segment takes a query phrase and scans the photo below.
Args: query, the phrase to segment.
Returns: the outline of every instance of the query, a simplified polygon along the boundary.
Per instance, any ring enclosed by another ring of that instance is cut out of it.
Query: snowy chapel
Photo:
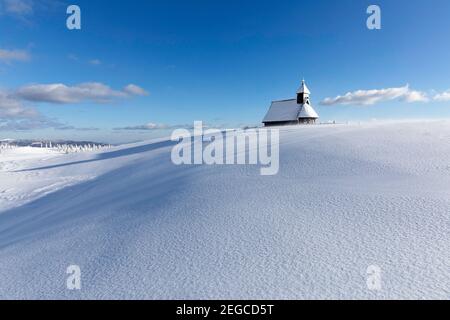
[[[310,101],[310,91],[306,85],[304,79],[297,93],[297,98],[293,99],[277,101],[273,101],[269,110],[263,121],[265,126],[280,126],[287,125],[310,124],[315,124],[319,117],[319,116],[313,108]]]

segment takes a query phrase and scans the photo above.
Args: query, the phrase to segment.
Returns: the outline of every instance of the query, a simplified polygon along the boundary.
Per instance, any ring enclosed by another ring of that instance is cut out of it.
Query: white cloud
[[[89,63],[89,64],[93,65],[97,66],[95,65],[100,65],[102,64],[101,60],[97,59],[93,59],[88,61]]]
[[[27,51],[23,50],[12,50],[0,49],[0,61],[6,62],[17,61],[29,61],[30,59],[30,55]]]
[[[48,128],[57,128],[63,125],[62,124],[54,120],[49,119],[41,114],[34,108],[25,104],[16,97],[8,92],[0,91],[0,131],[19,131]]]
[[[67,131],[71,130],[74,131],[99,131],[100,129],[96,127],[83,127],[79,128],[74,126],[68,125],[60,125],[55,128],[56,130]]]
[[[142,130],[149,131],[156,130],[169,129],[172,127],[171,126],[163,124],[152,123],[148,123],[148,124],[134,126],[130,126],[121,128],[115,128],[115,130],[137,130],[135,131]]]
[[[78,61],[79,59],[77,55],[71,53],[67,55],[67,58],[70,60],[74,61]]]
[[[32,118],[37,117],[38,113],[35,109],[25,106],[22,101],[19,100],[10,94],[6,92],[0,91],[0,119],[17,119]]]
[[[400,99],[408,103],[423,102],[428,102],[429,100],[429,99],[426,93],[420,91],[410,90]]]
[[[24,119],[0,120],[0,131],[25,131],[52,128],[58,129],[62,124],[56,121],[54,121],[45,117],[41,116],[42,117],[38,117],[29,119]]]
[[[425,102],[429,100],[426,93],[418,91],[412,90],[407,85],[403,87],[371,90],[360,90],[348,93],[342,96],[338,96],[334,98],[326,98],[320,104],[329,106],[334,105],[359,105],[364,106],[373,105],[381,102],[393,100],[400,100],[408,103],[419,102]]]
[[[60,130],[76,130],[81,131],[96,130],[96,128],[78,128],[50,119],[39,113],[37,109],[31,103],[41,103],[45,102],[49,103],[62,104],[77,103],[85,101],[97,102],[98,103],[110,101],[116,98],[126,98],[138,95],[146,94],[145,90],[135,85],[129,85],[121,90],[113,90],[108,86],[101,83],[86,83],[73,86],[69,86],[62,84],[38,84],[26,86],[14,91],[0,90],[0,131],[11,130],[27,130],[47,128],[52,128]],[[152,128],[149,124],[148,128]]]
[[[103,65],[103,61],[97,58],[86,60],[85,59],[80,57],[77,54],[71,53],[67,55],[67,57],[68,59],[75,62],[79,62],[88,64],[92,66],[98,66]]]
[[[47,15],[51,13],[61,12],[63,10],[67,7],[67,3],[63,1],[59,0],[0,0],[0,16],[5,15],[13,17],[21,21],[30,27],[34,25],[32,18],[35,14],[44,13]]]
[[[150,94],[145,90],[142,88],[138,86],[133,84],[128,84],[124,89],[124,91],[131,95],[144,96],[146,96]]]
[[[110,101],[116,98],[124,98],[143,94],[146,90],[134,85],[129,85],[121,90],[115,90],[104,84],[95,82],[90,82],[72,86],[68,86],[64,84],[36,84],[23,87],[18,90],[16,94],[22,99],[35,102],[43,102],[59,104],[79,103],[84,101],[88,101],[102,103]]]
[[[433,100],[440,102],[443,102],[450,101],[450,90],[448,90],[442,93],[436,94],[433,98]]]
[[[187,129],[193,129],[193,125],[185,125],[187,124],[181,125],[183,124],[175,125],[170,125],[158,123],[147,123],[147,124],[132,126],[123,127],[119,128],[114,128],[114,130],[119,130],[140,131],[144,131],[165,130],[170,130],[182,128]],[[204,127],[208,127],[205,124]]]
[[[0,3],[1,6],[3,11],[9,14],[21,16],[25,16],[33,14],[34,9],[33,8],[34,4],[32,0],[1,0]]]

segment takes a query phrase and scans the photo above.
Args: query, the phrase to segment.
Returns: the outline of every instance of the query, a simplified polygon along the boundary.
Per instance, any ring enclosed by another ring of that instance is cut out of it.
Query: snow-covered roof
[[[274,101],[271,106],[266,116],[262,122],[275,122],[290,121],[294,121],[298,119],[297,117],[299,113],[299,109],[300,105],[298,105],[296,99],[291,99],[293,100]]]
[[[311,93],[306,84],[304,80],[303,80],[301,85],[297,93],[300,93],[311,94]]]
[[[297,104],[297,99],[292,99],[290,100],[274,101],[271,106],[268,112],[263,121],[263,123],[276,122],[292,121],[296,121],[300,118],[319,118],[318,114],[315,111],[311,105],[307,104]]]
[[[298,116],[298,118],[319,118],[318,114],[317,113],[310,104],[303,104]]]

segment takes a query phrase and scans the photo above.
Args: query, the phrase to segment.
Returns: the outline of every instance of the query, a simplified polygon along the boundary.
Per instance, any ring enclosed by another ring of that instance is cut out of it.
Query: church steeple
[[[300,104],[310,104],[310,91],[307,86],[304,79],[303,81],[302,79],[302,83],[298,91],[297,92],[297,103]]]
[[[320,117],[314,109],[310,101],[310,95],[311,93],[303,79],[300,87],[297,91],[297,99],[292,99],[277,101],[273,101],[271,106],[263,121],[265,126],[279,126],[286,125],[315,124]]]

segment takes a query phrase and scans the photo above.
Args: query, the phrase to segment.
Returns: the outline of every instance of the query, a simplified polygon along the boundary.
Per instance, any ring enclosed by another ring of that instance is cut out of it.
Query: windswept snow
[[[371,299],[404,298],[450,299],[450,121],[383,123],[352,125],[289,127],[281,130],[280,172],[274,176],[260,176],[258,166],[174,166],[169,159],[173,142],[162,140],[120,147],[107,152],[63,155],[16,149],[0,155],[0,298],[77,299],[106,298],[201,299],[367,298]],[[78,264],[81,268],[82,290],[69,292],[66,287],[66,267]],[[381,291],[370,291],[367,285],[367,268],[373,265],[381,268]]]

